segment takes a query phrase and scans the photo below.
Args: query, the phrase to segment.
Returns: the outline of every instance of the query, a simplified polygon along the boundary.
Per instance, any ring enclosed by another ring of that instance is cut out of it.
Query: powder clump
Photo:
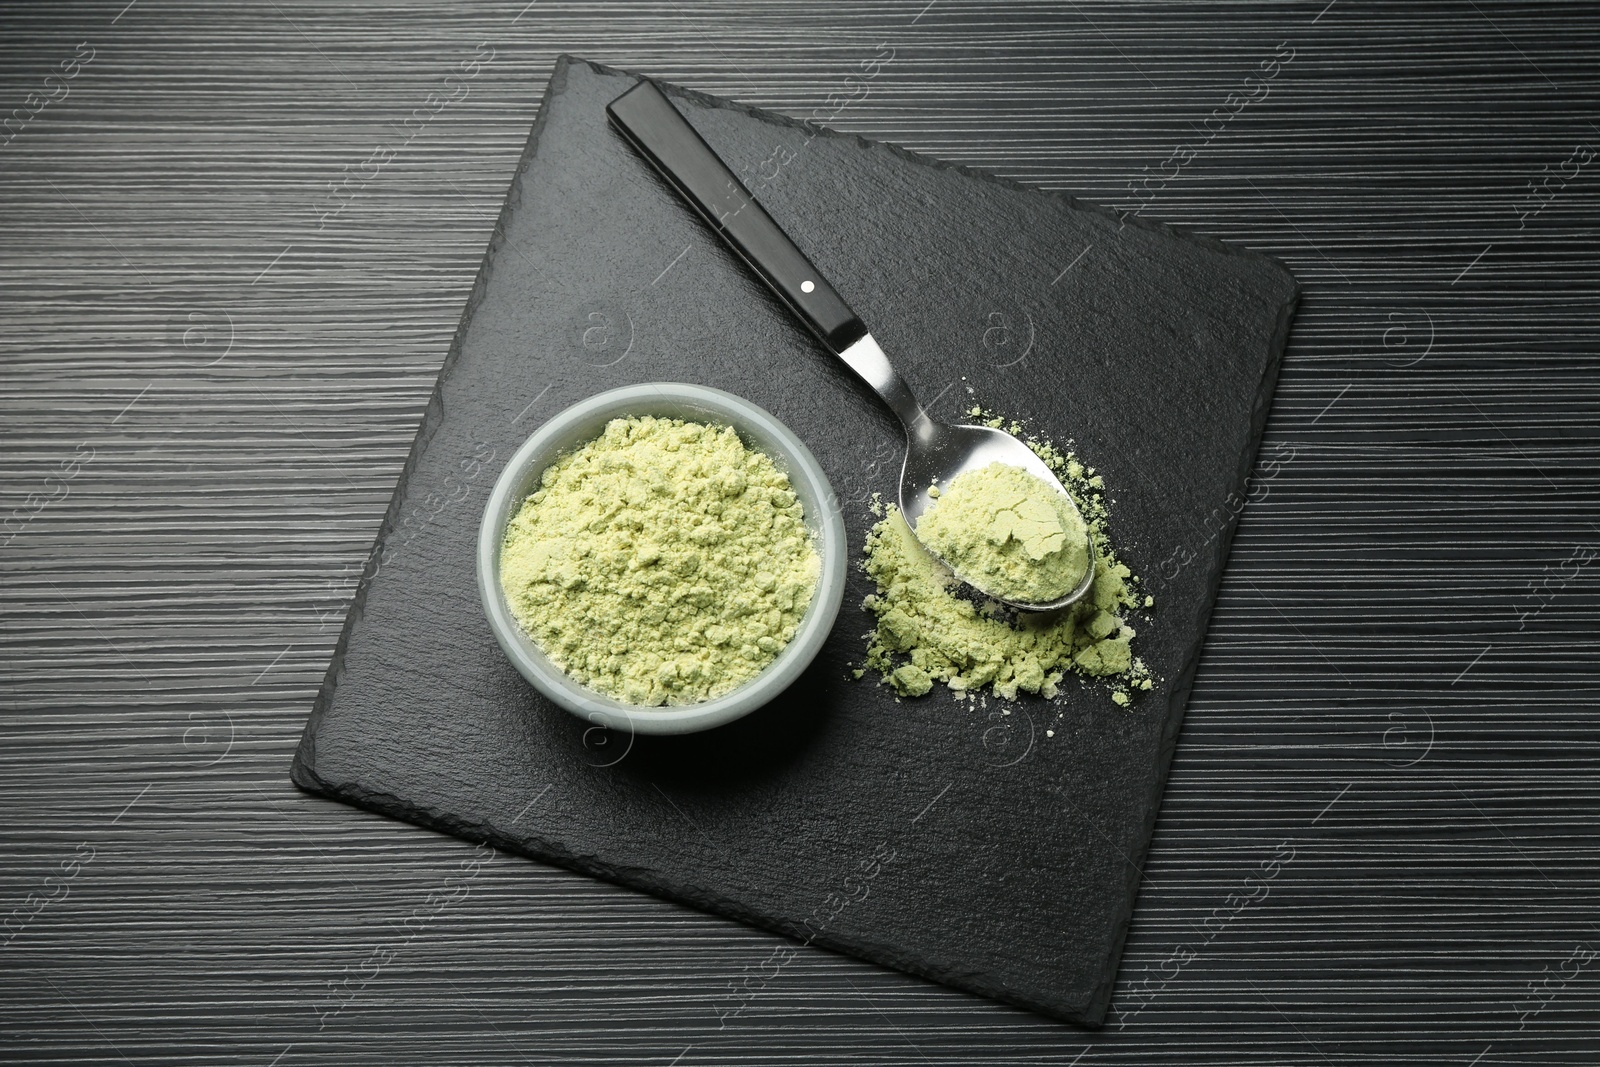
[[[643,706],[691,704],[723,695],[759,674],[793,638],[815,592],[821,565],[789,478],[763,453],[747,448],[733,429],[674,419],[614,418],[599,437],[550,465],[508,526],[501,554],[501,583],[517,621],[553,662],[579,683],[627,703]]]
[[[1054,486],[1020,468],[997,462],[956,476],[917,521],[918,538],[959,575],[989,594],[1014,602],[1041,604],[1060,599],[1077,589],[1089,565],[1089,532],[1077,509]]]

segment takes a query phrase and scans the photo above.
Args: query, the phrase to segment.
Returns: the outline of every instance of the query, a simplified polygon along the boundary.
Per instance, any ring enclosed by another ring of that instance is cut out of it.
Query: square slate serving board
[[[603,389],[650,380],[700,381],[739,393],[784,419],[817,455],[843,502],[850,541],[859,548],[871,523],[870,494],[894,495],[902,439],[878,401],[810,338],[609,127],[603,108],[636,77],[565,57],[559,61],[491,244],[295,760],[292,777],[302,788],[600,877],[1072,1022],[1102,1023],[1205,625],[1265,419],[1298,288],[1273,259],[759,111],[666,86],[680,108],[858,311],[935,416],[952,420],[976,401],[1075,447],[1111,489],[1114,541],[1158,598],[1135,643],[1161,682],[1127,709],[1070,680],[1057,700],[958,702],[944,692],[898,703],[887,688],[849,677],[864,651],[866,576],[853,566],[841,616],[816,664],[778,701],[728,728],[682,738],[633,738],[592,729],[535,694],[500,653],[478,606],[473,555],[481,509],[504,461],[544,418]],[[708,1014],[739,1012],[801,947],[789,942]]]

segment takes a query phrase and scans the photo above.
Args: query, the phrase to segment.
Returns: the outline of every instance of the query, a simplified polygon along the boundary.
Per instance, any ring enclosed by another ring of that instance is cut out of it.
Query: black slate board
[[[605,123],[603,106],[636,79],[576,60],[559,63],[491,245],[295,761],[293,779],[307,789],[625,884],[1069,1021],[1102,1022],[1165,775],[1237,511],[1256,450],[1298,289],[1284,267],[1268,258],[722,101],[670,89],[687,115],[856,308],[936,415],[949,418],[977,400],[1076,447],[1112,487],[1115,539],[1160,599],[1136,643],[1163,683],[1126,710],[1074,683],[1057,702],[969,705],[938,696],[900,703],[885,688],[847,678],[863,647],[865,575],[853,572],[839,623],[813,668],[780,701],[732,726],[692,738],[650,739],[598,734],[536,695],[501,656],[481,615],[472,578],[475,534],[488,487],[518,443],[561,406],[613,386],[661,378],[705,382],[738,392],[782,417],[815,451],[844,502],[851,541],[863,540],[871,492],[893,493],[900,442],[887,414],[779,308]],[[786,945],[717,1008],[730,1016],[798,950]]]

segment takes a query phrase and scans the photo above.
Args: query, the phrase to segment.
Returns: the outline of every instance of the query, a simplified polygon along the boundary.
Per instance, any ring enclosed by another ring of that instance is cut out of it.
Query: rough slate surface
[[[1600,522],[1600,171],[1560,174],[1577,144],[1596,148],[1600,11],[1505,1],[994,4],[960,0],[707,0],[657,5],[486,0],[67,3],[0,3],[0,111],[19,105],[85,39],[98,57],[0,153],[0,514],[10,517],[84,443],[96,457],[0,550],[0,910],[22,905],[86,841],[98,857],[0,951],[0,1061],[11,1062],[398,1067],[570,1065],[1216,1067],[1591,1067],[1600,1060],[1600,969],[1592,959],[1600,848],[1594,667],[1600,568],[1578,565]],[[297,790],[286,772],[481,261],[558,51],[571,52],[1106,203],[1136,207],[1128,182],[1158,167],[1285,40],[1297,58],[1174,178],[1153,181],[1146,214],[1281,256],[1305,286],[1260,454],[1292,456],[1242,513],[1163,800],[1106,1028],[1096,1033],[834,952],[804,951],[723,1026],[731,985],[755,978],[783,937],[545,863],[498,857],[437,912],[426,905],[476,845]],[[324,231],[312,211],[350,173],[484,41],[497,56]],[[882,41],[896,56],[838,115],[827,98]],[[336,1016],[328,985],[349,979],[356,994]],[[168,320],[217,327],[184,339]]]
[[[661,378],[716,383],[775,411],[813,448],[845,503],[850,539],[859,546],[870,523],[866,494],[894,492],[900,436],[869,394],[809,340],[606,124],[603,107],[635,79],[577,61],[559,63],[481,277],[294,767],[303,787],[601,876],[1067,1020],[1101,1023],[1235,512],[1223,511],[1217,536],[1197,555],[1182,550],[1221,498],[1244,494],[1297,292],[1289,272],[1273,260],[943,166],[849,137],[820,134],[707,98],[677,97],[696,125],[855,307],[936,415],[952,419],[975,398],[1077,447],[1113,488],[1115,535],[1136,573],[1152,576],[1160,608],[1136,624],[1138,650],[1163,683],[1125,712],[1100,690],[1072,685],[1056,703],[1027,699],[1012,714],[938,697],[899,704],[887,688],[846,679],[863,650],[865,574],[853,572],[839,623],[812,669],[775,704],[726,729],[682,739],[602,738],[525,686],[498,650],[482,617],[472,579],[477,511],[499,465],[544,416],[606,387]]]

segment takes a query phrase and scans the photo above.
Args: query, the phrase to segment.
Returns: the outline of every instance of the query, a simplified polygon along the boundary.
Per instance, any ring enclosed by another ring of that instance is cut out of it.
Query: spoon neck
[[[839,358],[872,388],[903,424],[909,437],[915,440],[923,440],[932,435],[934,423],[923,409],[909,386],[893,367],[874,338],[868,333],[839,353]]]
[[[935,433],[936,425],[929,415],[925,412],[907,384],[896,375],[890,389],[878,390],[880,395],[902,423],[909,439],[914,442],[923,443],[930,442]]]

